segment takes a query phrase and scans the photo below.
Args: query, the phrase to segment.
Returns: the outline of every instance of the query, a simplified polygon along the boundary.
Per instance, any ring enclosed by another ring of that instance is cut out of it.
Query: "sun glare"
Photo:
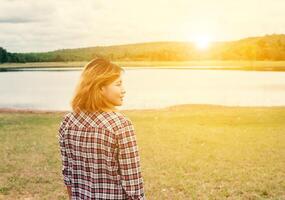
[[[195,38],[194,42],[196,46],[198,49],[203,49],[201,50],[206,49],[208,48],[210,44],[210,40],[209,38],[204,36],[200,36],[200,37]]]

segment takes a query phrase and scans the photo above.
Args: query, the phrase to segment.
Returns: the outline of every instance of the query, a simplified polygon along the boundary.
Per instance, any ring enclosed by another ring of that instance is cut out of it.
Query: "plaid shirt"
[[[141,172],[140,161],[134,128],[130,119],[121,113],[117,112],[90,113],[82,112],[78,114],[70,112],[64,116],[59,128],[59,141],[62,164],[62,169],[63,179],[66,186],[71,186],[72,196],[72,200],[86,199],[107,200],[146,200],[143,185],[143,180]]]

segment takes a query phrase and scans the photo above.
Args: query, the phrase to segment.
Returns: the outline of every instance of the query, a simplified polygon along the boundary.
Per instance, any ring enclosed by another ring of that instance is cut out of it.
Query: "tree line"
[[[71,49],[62,49],[48,52],[12,53],[1,47],[0,48],[0,63],[14,63],[37,62],[88,61],[95,57],[103,57],[113,61],[177,61],[200,60],[277,60],[285,60],[285,34],[273,34],[260,37],[251,37],[229,42],[215,42],[210,44],[209,48],[202,50],[197,48],[193,42],[154,42],[133,44],[123,45],[105,46]]]

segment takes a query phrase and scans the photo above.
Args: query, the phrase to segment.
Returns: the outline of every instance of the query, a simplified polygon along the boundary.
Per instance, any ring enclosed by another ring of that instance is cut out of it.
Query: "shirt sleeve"
[[[66,121],[66,116],[61,123],[58,131],[59,135],[59,143],[61,156],[62,164],[62,172],[64,184],[67,186],[71,186],[71,170],[68,164],[68,158],[66,152],[66,147],[64,139],[64,135],[65,127],[67,122]]]
[[[117,136],[119,151],[118,155],[119,169],[120,174],[121,178],[121,182],[124,189],[130,200],[146,200],[145,193],[144,195],[143,181],[140,164],[140,159],[138,151],[139,150],[137,144],[135,131],[131,121],[129,119],[119,128]]]

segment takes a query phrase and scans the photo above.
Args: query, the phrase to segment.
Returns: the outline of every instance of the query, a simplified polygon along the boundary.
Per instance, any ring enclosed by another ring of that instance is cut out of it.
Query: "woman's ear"
[[[105,94],[105,87],[103,86],[100,87],[100,92],[101,94]]]

